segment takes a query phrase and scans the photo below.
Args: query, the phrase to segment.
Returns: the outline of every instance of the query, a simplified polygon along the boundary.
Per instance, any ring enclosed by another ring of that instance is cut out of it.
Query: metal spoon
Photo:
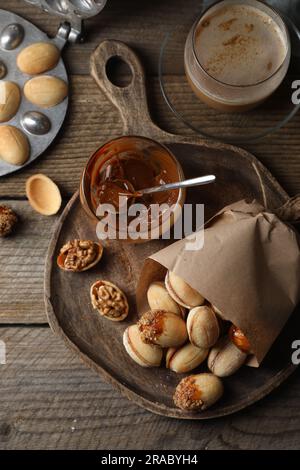
[[[122,180],[122,187],[118,184],[121,181],[110,182],[111,199],[110,203],[114,206],[117,213],[121,213],[123,208],[119,206],[116,201],[112,201],[112,193],[113,191],[116,198],[122,196],[126,199],[124,201],[131,199],[134,201],[135,198],[141,197],[146,194],[149,194],[183,188],[208,184],[214,182],[217,178],[213,175],[207,175],[199,177],[178,182],[165,184],[157,186],[151,188],[147,188],[136,191],[133,186],[130,182],[126,180]],[[127,209],[127,204],[123,204],[126,211]]]
[[[196,186],[208,184],[214,182],[216,179],[215,175],[205,175],[207,176],[202,176],[178,182],[165,184],[158,186],[154,186],[156,187],[142,189],[134,193],[134,197],[140,197],[146,194],[150,194],[165,191],[176,189]]]

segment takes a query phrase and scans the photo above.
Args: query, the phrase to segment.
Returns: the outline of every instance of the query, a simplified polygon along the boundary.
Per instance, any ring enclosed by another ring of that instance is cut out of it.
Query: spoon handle
[[[190,187],[208,184],[214,182],[216,178],[214,175],[205,175],[207,176],[203,176],[190,179],[179,182],[174,183],[170,183],[145,189],[139,190],[139,194],[144,195],[144,194],[148,194],[165,191],[174,189]]]

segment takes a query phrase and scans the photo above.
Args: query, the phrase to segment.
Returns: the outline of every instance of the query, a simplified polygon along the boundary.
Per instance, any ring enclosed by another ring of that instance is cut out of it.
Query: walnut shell
[[[114,284],[108,281],[103,280],[99,280],[91,285],[90,293],[92,304],[94,309],[97,309],[101,316],[103,316],[112,321],[120,321],[124,320],[127,316],[129,311],[129,307],[127,299],[124,293]]]
[[[78,272],[82,272],[90,269],[97,264],[100,260],[102,256],[103,252],[103,247],[100,243],[94,242],[90,240],[80,240],[76,239],[68,242],[61,248],[57,259],[57,263],[60,268],[66,271]]]

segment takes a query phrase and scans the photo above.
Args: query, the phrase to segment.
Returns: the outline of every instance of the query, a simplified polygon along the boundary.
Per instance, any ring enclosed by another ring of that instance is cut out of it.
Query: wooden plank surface
[[[87,41],[84,45],[76,44],[66,48],[64,52],[68,69],[71,74],[87,74],[90,55],[101,40],[106,38],[123,40],[132,46],[136,46],[146,65],[148,73],[157,74],[160,45],[168,32],[174,31],[174,27],[181,27],[183,18],[190,18],[191,23],[200,13],[203,0],[196,1],[192,0],[177,1],[172,3],[159,0],[153,0],[149,2],[134,0],[126,0],[126,4],[121,0],[108,0],[107,5],[100,15],[86,21]],[[36,8],[26,4],[21,0],[0,1],[0,8],[9,9],[31,21],[49,35],[53,37],[56,33],[60,22],[60,18],[47,14],[43,14]],[[180,42],[176,41],[172,48],[173,55],[166,65],[166,72],[180,73],[182,69],[182,56]]]
[[[39,160],[24,171],[0,180],[0,203],[8,203],[16,209],[22,220],[15,235],[5,240],[0,239],[0,325],[0,340],[5,340],[7,347],[7,366],[0,365],[0,449],[76,448],[121,449],[139,448],[158,449],[212,449],[299,448],[300,389],[298,373],[268,398],[239,414],[219,420],[204,423],[180,422],[151,415],[127,401],[79,362],[51,332],[49,328],[35,325],[45,323],[43,299],[43,276],[44,258],[56,217],[45,218],[34,213],[25,200],[25,179],[32,174],[43,171],[59,184],[66,201],[78,187],[82,168],[91,151],[104,141],[122,133],[122,125],[118,114],[88,75],[90,54],[103,38],[116,38],[126,42],[138,52],[146,68],[151,111],[157,123],[165,129],[175,133],[189,133],[167,108],[161,96],[157,76],[158,51],[166,33],[178,27],[187,14],[193,17],[200,8],[200,1],[186,0],[140,2],[136,0],[108,0],[106,8],[100,16],[87,22],[88,34],[86,43],[66,47],[64,54],[71,81],[71,102],[68,117],[55,143]],[[299,126],[300,116],[296,117],[286,128],[256,144],[245,146],[268,167],[287,191],[292,195],[300,191],[300,143]],[[202,113],[191,98],[182,70],[182,47],[178,41],[172,45],[172,54],[165,64],[165,83],[178,103],[184,103],[185,113],[199,125],[222,132],[228,123]],[[50,35],[55,35],[59,20],[19,0],[0,1],[0,8],[8,8],[30,20]],[[273,125],[278,117],[273,111],[259,125]],[[18,323],[32,326],[3,326]]]
[[[71,76],[71,102],[67,118],[54,144],[34,163],[22,171],[0,179],[0,197],[25,197],[25,180],[31,175],[38,172],[44,172],[58,183],[65,197],[70,197],[78,188],[81,174],[85,163],[91,153],[103,142],[109,139],[122,134],[122,123],[120,117],[115,109],[99,89],[90,76]],[[243,146],[261,160],[291,195],[296,194],[300,189],[300,136],[299,132],[300,120],[299,113],[285,128],[257,143]],[[216,120],[214,111],[208,120],[207,108],[200,108],[190,92],[184,76],[166,76],[166,83],[179,104],[184,102],[185,113],[198,125],[209,131],[213,129],[216,134],[225,133],[228,123],[222,119]],[[192,134],[170,111],[162,98],[157,78],[149,78],[147,87],[150,100],[150,106],[154,120],[163,128],[174,133]],[[263,125],[272,127],[278,120],[277,113],[264,115]]]
[[[43,278],[45,257],[48,246],[50,236],[58,217],[44,217],[38,214],[32,209],[27,201],[8,201],[4,200],[0,203],[8,204],[15,210],[19,217],[18,227],[13,236],[0,240],[0,323],[46,323],[46,319],[43,296]]]
[[[299,401],[300,397],[300,388],[299,373],[294,374],[281,388],[258,404],[233,416],[201,423],[168,419],[151,414],[135,406],[109,387],[94,373],[85,368],[48,328],[9,328],[0,328],[0,339],[6,343],[7,353],[7,365],[1,365],[0,383],[1,395],[0,418],[0,449],[144,449],[248,449],[295,449],[300,447],[299,421],[300,417]]]

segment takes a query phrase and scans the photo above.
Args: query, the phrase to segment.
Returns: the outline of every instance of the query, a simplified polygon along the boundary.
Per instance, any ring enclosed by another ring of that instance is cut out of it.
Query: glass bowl
[[[181,214],[182,209],[185,199],[185,190],[181,189],[164,192],[137,198],[135,192],[145,188],[184,180],[184,174],[180,164],[168,148],[151,139],[137,136],[122,136],[106,143],[93,153],[89,159],[83,172],[80,184],[80,198],[82,206],[87,214],[97,225],[97,236],[101,239],[114,239],[137,243],[144,242],[157,238],[168,232]],[[122,203],[118,203],[120,195],[123,196]]]

